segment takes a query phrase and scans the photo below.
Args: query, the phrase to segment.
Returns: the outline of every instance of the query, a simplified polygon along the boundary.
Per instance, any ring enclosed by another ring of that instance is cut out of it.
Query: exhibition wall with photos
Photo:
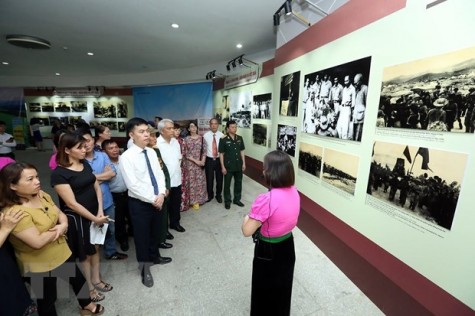
[[[40,128],[42,135],[47,137],[51,136],[51,129],[55,120],[59,120],[62,124],[66,125],[70,124],[75,125],[82,119],[93,127],[100,124],[105,125],[111,130],[112,136],[124,136],[125,128],[125,124],[129,118],[133,116],[133,96],[122,96],[80,97],[62,97],[52,96],[48,97],[44,96],[39,97],[35,96],[27,96],[25,99],[27,111],[27,118],[28,122],[33,118],[38,118],[40,123]]]
[[[474,153],[475,149],[475,40],[467,36],[453,37],[454,31],[472,28],[468,20],[460,17],[461,12],[475,12],[475,2],[450,2],[427,11],[423,2],[408,1],[407,8],[275,68],[272,76],[261,78],[253,85],[215,93],[215,104],[219,109],[225,96],[271,94],[272,105],[269,120],[263,119],[259,111],[251,106],[251,134],[244,127],[238,130],[246,142],[246,155],[261,161],[266,153],[275,149],[286,151],[294,163],[298,190],[394,256],[464,303],[475,309],[474,284],[475,254],[461,246],[475,242],[473,202],[471,188],[475,187]],[[429,21],[444,21],[440,28]],[[439,38],[451,38],[441,45]]]

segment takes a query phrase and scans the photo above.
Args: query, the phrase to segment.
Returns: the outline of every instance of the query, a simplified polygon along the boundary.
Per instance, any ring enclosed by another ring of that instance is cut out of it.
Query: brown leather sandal
[[[80,307],[80,313],[82,316],[95,315],[101,315],[104,313],[105,309],[104,307],[99,304],[96,304],[95,307],[96,308],[92,311],[88,309]]]
[[[90,293],[90,297],[91,301],[95,303],[101,301],[105,299],[105,295],[99,292],[98,292],[94,289],[89,291]]]

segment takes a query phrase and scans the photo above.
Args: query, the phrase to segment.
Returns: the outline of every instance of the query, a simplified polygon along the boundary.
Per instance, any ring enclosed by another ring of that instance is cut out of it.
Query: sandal
[[[112,285],[105,282],[101,280],[99,283],[93,284],[94,288],[97,290],[101,292],[108,292],[112,290],[113,288],[113,286]],[[104,285],[103,287],[98,286],[101,284],[105,284]]]
[[[89,291],[90,293],[90,297],[91,301],[95,303],[101,301],[105,299],[105,295],[99,292],[98,292],[94,289]]]
[[[88,310],[90,309],[80,307],[80,314],[85,316],[88,315],[101,315],[104,313],[105,309],[104,307],[99,304],[96,304],[95,307],[94,311]]]

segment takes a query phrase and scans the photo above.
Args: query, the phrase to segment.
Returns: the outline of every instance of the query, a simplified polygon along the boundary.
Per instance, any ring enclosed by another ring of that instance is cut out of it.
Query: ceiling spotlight
[[[231,69],[231,67],[229,63],[226,65],[227,72],[228,70],[228,73]]]
[[[242,44],[240,43],[239,42],[236,46],[236,48],[241,49],[242,48]]]
[[[9,63],[5,61],[3,61],[2,64],[5,65],[9,65]]]
[[[284,10],[286,15],[288,15],[292,14],[292,11],[291,2],[292,1],[288,0],[284,3]]]
[[[273,17],[273,20],[274,26],[279,26],[280,24],[280,15],[277,13],[275,13]]]
[[[235,68],[236,68],[236,60],[234,60],[236,59],[232,60],[232,67]]]
[[[170,25],[172,26],[171,27],[176,29],[179,28],[179,25],[175,23],[174,23]]]
[[[92,56],[95,54],[91,52],[87,52],[87,55]]]
[[[57,72],[58,73],[55,73],[56,76],[60,76],[61,74]]]

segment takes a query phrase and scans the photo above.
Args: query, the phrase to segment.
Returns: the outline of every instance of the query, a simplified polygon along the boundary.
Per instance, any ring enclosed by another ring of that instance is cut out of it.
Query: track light
[[[242,66],[243,64],[243,56],[240,56],[238,60],[239,65]]]
[[[234,70],[238,65],[241,67],[245,67],[250,68],[250,66],[245,64],[247,63],[245,62],[250,63],[256,65],[258,64],[254,62],[243,57],[244,55],[244,54],[237,57],[236,57],[227,63],[226,68],[229,72],[231,69],[231,65]]]
[[[228,73],[231,69],[231,67],[229,63],[226,65],[227,72],[228,70]]]
[[[284,5],[284,10],[286,15],[288,15],[292,14],[292,11],[291,2],[292,1],[288,0],[284,3],[283,7]]]
[[[217,75],[216,70],[214,70],[209,72],[208,72],[205,77],[206,80],[213,80],[219,78],[224,77],[224,75],[219,73]]]

